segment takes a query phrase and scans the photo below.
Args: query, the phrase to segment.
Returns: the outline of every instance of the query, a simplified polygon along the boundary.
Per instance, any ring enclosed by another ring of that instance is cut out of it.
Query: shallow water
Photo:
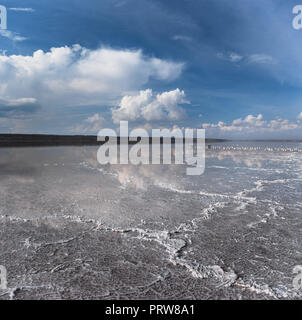
[[[301,144],[260,143],[218,144],[206,151],[206,170],[202,176],[186,176],[186,166],[174,165],[148,165],[142,166],[122,165],[102,166],[97,163],[95,147],[20,148],[0,149],[0,264],[5,265],[8,271],[8,290],[0,294],[0,298],[83,299],[87,298],[98,299],[261,299],[301,299],[302,292],[293,288],[293,267],[302,264],[302,153],[295,150],[301,148]]]

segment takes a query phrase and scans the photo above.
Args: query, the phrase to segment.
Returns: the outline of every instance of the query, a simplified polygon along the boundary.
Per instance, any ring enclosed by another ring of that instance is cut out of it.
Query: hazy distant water
[[[1,264],[12,270],[11,287],[27,287],[14,297],[79,298],[218,298],[236,299],[301,298],[301,292],[292,289],[293,267],[302,263],[302,152],[294,152],[295,148],[301,148],[301,144],[256,143],[239,143],[211,144],[223,148],[206,150],[206,171],[202,176],[186,176],[185,166],[173,165],[150,165],[140,166],[124,165],[102,166],[97,163],[96,157],[97,147],[22,148],[0,149],[0,213],[1,219],[0,250]],[[238,146],[258,147],[260,150],[236,150]],[[293,148],[293,150],[268,152],[268,148]]]

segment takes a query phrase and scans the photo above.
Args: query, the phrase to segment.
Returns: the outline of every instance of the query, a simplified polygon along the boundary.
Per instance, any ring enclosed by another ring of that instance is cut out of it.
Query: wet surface
[[[0,149],[0,265],[4,265],[8,272],[8,289],[0,291],[0,299],[302,299],[302,292],[293,288],[293,268],[302,263],[302,153],[292,151],[270,151],[266,147],[258,150],[219,149],[206,151],[206,172],[201,176],[186,176],[186,166],[172,165],[155,165],[135,166],[129,165],[99,166],[96,159],[97,147],[55,147],[51,148],[22,148]]]

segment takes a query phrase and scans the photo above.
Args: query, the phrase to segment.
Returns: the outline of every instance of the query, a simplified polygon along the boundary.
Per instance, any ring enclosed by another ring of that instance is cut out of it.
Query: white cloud
[[[263,118],[262,114],[260,114],[256,117],[252,115],[248,115],[245,119],[242,119],[240,118],[233,121],[233,126],[241,126],[246,127],[251,126],[260,127],[264,125],[266,123],[262,120]]]
[[[118,50],[110,48],[102,48],[95,50],[89,50],[78,45],[53,48],[48,52],[40,50],[34,52],[32,56],[14,55],[6,56],[0,55],[0,96],[15,99],[26,97],[34,97],[41,105],[49,107],[97,104],[104,105],[115,102],[128,92],[137,91],[151,79],[162,81],[171,81],[177,78],[182,72],[183,64],[145,56],[141,50]]]
[[[276,64],[277,61],[272,56],[265,54],[255,54],[241,55],[237,53],[233,52],[229,53],[218,53],[217,56],[219,59],[228,61],[234,63],[245,62],[255,64]]]
[[[39,105],[37,103],[36,99],[32,98],[7,99],[0,98],[0,118],[17,118],[26,116],[35,112],[39,109]]]
[[[185,98],[185,92],[178,89],[169,92],[165,92],[155,95],[150,88],[141,92],[137,95],[127,96],[123,96],[118,109],[112,109],[112,118],[115,123],[117,123],[122,120],[134,121],[141,120],[149,121],[172,120],[176,121],[185,118],[185,110],[179,105],[190,103]]]
[[[298,120],[302,120],[302,111],[297,117]]]
[[[23,41],[27,40],[27,38],[19,35],[19,34],[9,30],[4,30],[0,29],[0,35],[9,39],[13,41]]]
[[[28,104],[36,104],[37,102],[35,98],[29,98],[11,99],[1,99],[0,97],[0,106],[4,106],[11,107],[20,106]]]
[[[36,11],[32,8],[9,8],[9,10],[14,11],[28,12],[32,12]]]
[[[172,40],[179,41],[192,41],[192,38],[188,36],[184,35],[174,35],[172,38]]]
[[[97,113],[92,116],[87,118],[85,121],[89,123],[94,123],[99,121],[103,121],[105,119],[102,117]]]
[[[221,135],[229,133],[245,135],[253,135],[269,133],[277,133],[299,129],[302,129],[302,125],[298,122],[293,122],[287,119],[277,118],[273,120],[264,120],[262,115],[260,114],[256,116],[248,115],[243,119],[241,118],[233,120],[231,124],[227,124],[224,122],[220,121],[217,123],[206,123],[202,124],[203,128],[208,130],[210,134],[217,134]]]
[[[218,53],[217,56],[220,59],[235,63],[240,62],[244,57],[234,52],[233,52],[226,54],[222,53]]]
[[[276,63],[275,59],[272,56],[264,54],[253,54],[248,56],[248,60],[250,63],[265,64],[272,64]]]
[[[105,124],[105,119],[97,113],[89,117],[82,122],[83,123],[78,124],[69,130],[77,133],[91,133],[95,134],[102,129],[104,122]]]
[[[234,62],[238,62],[242,60],[243,58],[243,57],[235,53],[231,53],[229,56],[230,61]]]

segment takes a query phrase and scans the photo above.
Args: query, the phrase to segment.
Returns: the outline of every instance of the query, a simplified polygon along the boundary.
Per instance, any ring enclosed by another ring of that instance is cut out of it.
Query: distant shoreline
[[[64,146],[91,146],[100,145],[103,143],[97,141],[97,137],[92,135],[59,135],[37,134],[0,134],[0,147],[29,147]],[[265,139],[249,140],[235,140],[207,138],[206,143],[238,142],[270,142],[293,143],[302,143],[302,138],[301,140],[297,139],[275,140],[270,139],[266,140]],[[149,138],[149,143],[152,143],[152,138]],[[120,144],[120,137],[118,137],[118,144]],[[130,145],[137,142],[129,142]],[[197,139],[194,139],[195,144],[196,143]],[[162,138],[160,143],[163,143]],[[174,139],[171,140],[174,142]]]
[[[104,142],[97,142],[97,136],[87,135],[58,135],[36,134],[0,134],[0,147],[33,147],[56,146],[91,146],[100,145]],[[223,139],[206,139],[206,143],[216,143],[230,141]],[[129,141],[129,144],[132,145],[138,142]],[[152,138],[149,138],[149,143],[152,143]],[[118,137],[118,144],[120,144],[120,137]],[[194,139],[195,144],[196,143],[197,139]],[[162,138],[160,143],[163,143]],[[174,139],[171,141],[174,142]]]

